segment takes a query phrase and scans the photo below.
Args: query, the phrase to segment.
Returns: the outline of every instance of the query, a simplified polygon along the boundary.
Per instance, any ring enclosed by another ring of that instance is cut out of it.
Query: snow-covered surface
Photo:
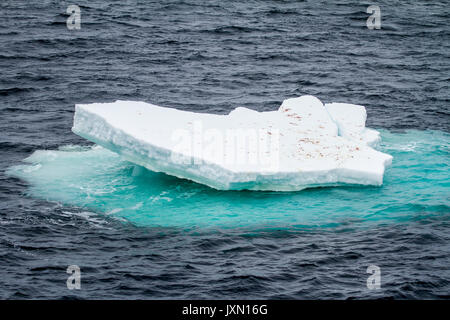
[[[338,127],[338,135],[357,142],[361,142],[374,147],[380,140],[380,136],[378,131],[367,128],[365,128],[365,124],[367,116],[365,107],[358,105],[339,103],[330,103],[325,105],[326,110],[327,108],[329,114]]]
[[[380,139],[378,131],[365,128],[366,111],[363,106],[339,103],[324,104],[312,95],[285,100],[277,111],[260,112],[240,107],[225,115],[188,112],[140,102],[126,101],[77,105],[74,119],[73,132],[119,154],[128,160],[151,170],[192,180],[217,189],[240,189],[286,191],[300,190],[308,187],[347,184],[382,185],[385,167],[391,163],[393,157],[372,148]]]

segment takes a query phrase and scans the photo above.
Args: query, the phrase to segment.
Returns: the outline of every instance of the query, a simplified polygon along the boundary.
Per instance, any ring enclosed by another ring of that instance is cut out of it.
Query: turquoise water
[[[386,170],[383,187],[344,186],[340,187],[314,188],[293,192],[218,191],[199,184],[158,173],[154,173],[125,161],[110,151],[96,146],[92,147],[67,146],[55,151],[38,150],[24,160],[24,164],[9,168],[8,173],[29,183],[28,192],[30,196],[78,207],[84,210],[104,213],[109,216],[128,221],[138,226],[149,226],[191,228],[297,228],[332,227],[345,224],[353,226],[384,222],[401,221],[449,212],[450,201],[449,156],[449,134],[441,131],[422,131],[410,130],[399,134],[382,130],[382,142],[379,149],[394,156],[393,165]]]

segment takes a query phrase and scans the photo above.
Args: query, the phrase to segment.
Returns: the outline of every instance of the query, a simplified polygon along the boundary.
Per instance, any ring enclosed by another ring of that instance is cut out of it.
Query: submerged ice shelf
[[[248,228],[252,230],[295,228],[333,227],[342,225],[346,227],[367,226],[373,224],[405,221],[450,213],[449,189],[450,185],[450,134],[438,131],[407,131],[403,133],[391,133],[385,130],[380,130],[382,138],[379,149],[396,157],[392,166],[388,168],[382,188],[366,186],[350,186],[335,188],[313,188],[299,192],[270,192],[220,191],[189,181],[150,171],[126,161],[118,155],[101,147],[64,146],[56,150],[37,150],[21,164],[8,169],[7,174],[28,182],[27,194],[34,198],[55,201],[65,205],[59,209],[75,216],[92,216],[97,220],[103,221],[101,228],[111,220],[122,219],[138,226],[180,228],[184,229],[199,228]]]
[[[379,132],[365,127],[366,111],[363,106],[339,103],[324,104],[312,95],[285,100],[277,111],[260,112],[240,107],[225,115],[188,112],[140,102],[122,101],[81,105],[76,105],[73,132],[120,155],[125,159],[153,171],[191,180],[221,190],[253,190],[294,191],[309,187],[345,184],[382,185],[385,167],[391,164],[392,157],[372,148],[379,140]]]

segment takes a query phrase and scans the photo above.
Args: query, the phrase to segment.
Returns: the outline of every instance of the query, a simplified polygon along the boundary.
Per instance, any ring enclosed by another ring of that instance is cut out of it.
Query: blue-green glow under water
[[[350,186],[319,188],[312,188],[297,192],[218,191],[199,184],[158,173],[154,173],[125,161],[113,153],[102,148],[63,147],[56,151],[37,151],[25,160],[26,164],[13,167],[8,170],[9,174],[27,181],[30,185],[29,192],[31,196],[104,213],[111,216],[124,219],[138,226],[149,226],[190,228],[276,228],[331,227],[348,223],[355,225],[377,222],[402,221],[449,212],[450,195],[449,162],[449,134],[441,131],[407,131],[403,133],[391,133],[382,129],[382,142],[379,149],[394,156],[393,165],[386,170],[383,187]]]

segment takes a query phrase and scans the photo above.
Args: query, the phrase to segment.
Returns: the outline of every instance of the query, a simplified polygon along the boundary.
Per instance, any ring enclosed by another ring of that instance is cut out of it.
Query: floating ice
[[[277,111],[259,112],[245,108],[237,108],[227,115],[196,113],[161,107],[141,102],[123,101],[77,105],[74,119],[73,132],[121,155],[124,159],[154,171],[192,180],[220,190],[256,190],[295,191],[308,187],[347,184],[382,185],[385,167],[391,163],[392,157],[371,147],[379,141],[379,132],[365,128],[366,112],[364,107],[350,104],[334,103],[323,105],[320,100],[310,95],[285,100]]]

